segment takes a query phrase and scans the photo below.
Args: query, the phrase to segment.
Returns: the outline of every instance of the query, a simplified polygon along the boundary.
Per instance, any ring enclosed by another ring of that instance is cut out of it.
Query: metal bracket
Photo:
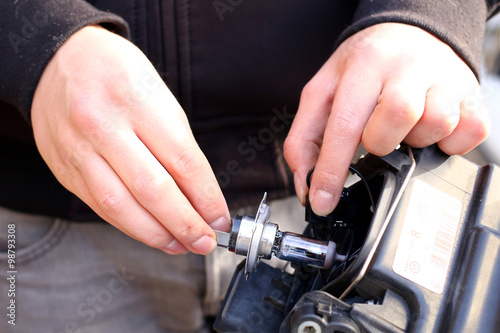
[[[364,276],[373,258],[379,244],[396,209],[403,194],[414,171],[416,167],[416,163],[411,147],[407,146],[406,147],[411,164],[405,176],[402,184],[394,200],[391,205],[385,218],[381,228],[368,255],[359,272],[356,276],[351,283],[341,295],[338,300],[343,300],[355,287],[361,280]]]

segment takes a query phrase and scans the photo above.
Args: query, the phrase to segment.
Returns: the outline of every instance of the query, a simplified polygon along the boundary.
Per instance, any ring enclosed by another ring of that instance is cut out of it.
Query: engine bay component
[[[384,157],[368,154],[351,166],[352,178],[346,185],[338,205],[332,213],[326,216],[316,216],[307,203],[304,217],[307,223],[303,233],[309,246],[315,241],[324,247],[331,242],[336,245],[335,256],[343,256],[342,261],[334,260],[329,269],[308,259],[308,265],[297,259],[291,266],[293,271],[274,268],[262,262],[241,263],[237,268],[214,326],[216,332],[306,333],[363,333],[442,332],[447,333],[466,332],[497,333],[500,326],[500,304],[498,300],[500,271],[500,167],[490,164],[479,166],[459,156],[447,156],[436,145],[419,149],[411,149],[405,145]],[[269,224],[269,235],[274,233],[283,242],[283,233]],[[280,242],[272,243],[271,252],[278,256]],[[232,236],[221,235],[220,242],[230,245]],[[256,271],[245,279],[245,265]],[[260,238],[269,238],[263,230],[255,228]],[[266,252],[257,249],[257,258],[264,257]]]
[[[330,269],[334,261],[345,261],[346,257],[338,254],[336,251],[336,244],[331,241],[322,241],[310,238],[290,232],[281,232],[277,224],[270,222],[270,208],[266,203],[267,194],[265,194],[260,204],[255,217],[246,215],[244,216],[237,215],[232,221],[231,231],[228,233],[216,231],[218,246],[225,248],[239,255],[246,256],[245,275],[255,272],[257,266],[261,259],[270,259],[274,256],[279,259],[295,263],[299,263],[323,269]]]

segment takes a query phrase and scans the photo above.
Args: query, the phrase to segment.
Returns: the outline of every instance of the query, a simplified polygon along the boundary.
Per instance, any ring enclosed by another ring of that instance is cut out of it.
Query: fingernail
[[[184,254],[190,251],[181,243],[177,240],[175,239],[171,241],[167,247],[166,250],[169,254]]]
[[[230,227],[230,224],[227,219],[228,218],[222,217],[219,218],[209,224],[210,227],[215,230],[222,231],[228,231]]]
[[[199,239],[192,244],[192,247],[197,253],[205,255],[210,253],[215,249],[217,244],[216,243],[215,239],[207,235],[204,235]]]
[[[300,202],[304,207],[305,204],[305,193],[302,187],[302,186],[298,173],[294,173],[294,182],[297,196]]]
[[[327,215],[333,211],[333,194],[327,191],[323,190],[319,190],[314,193],[312,200],[312,208],[314,212],[318,215],[323,216]]]

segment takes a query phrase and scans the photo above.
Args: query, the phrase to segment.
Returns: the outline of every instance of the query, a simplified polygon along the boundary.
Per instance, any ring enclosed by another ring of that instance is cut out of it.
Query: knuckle
[[[336,111],[338,111],[335,117],[335,123],[338,130],[343,131],[348,131],[357,130],[360,125],[359,116],[351,107],[342,106]]]
[[[473,107],[467,107],[462,104],[460,110],[460,125],[463,121],[463,127],[467,128],[471,139],[479,143],[486,139],[490,132],[491,128],[491,120],[487,110],[483,103],[479,103]]]
[[[70,147],[70,149],[67,149],[67,155],[69,160],[74,166],[78,167],[84,164],[85,162],[94,151],[92,144],[88,141],[84,140],[80,140],[75,144]]]
[[[185,219],[181,224],[176,231],[175,235],[177,239],[182,240],[186,240],[190,243],[198,239],[204,234],[202,226],[191,219]]]
[[[306,83],[302,89],[301,94],[301,99],[303,98],[307,98],[311,96],[313,96],[317,89],[316,88],[315,79],[311,80],[307,83]]]
[[[300,94],[300,98],[306,98],[314,93],[314,87],[313,80],[307,82],[302,89],[301,93]]]
[[[369,38],[364,38],[354,44],[350,55],[347,59],[347,64],[361,62],[370,64],[381,57],[386,53],[381,46],[381,44],[374,38],[367,37]]]
[[[173,166],[176,170],[176,174],[184,179],[192,179],[198,176],[204,168],[204,164],[205,162],[202,154],[196,149],[185,149],[178,155],[173,164]]]
[[[394,115],[398,121],[399,120],[400,120],[404,122],[409,121],[415,120],[416,116],[416,111],[414,106],[407,100],[403,98],[400,98],[394,101],[393,109]]]
[[[304,160],[316,161],[320,153],[320,150],[323,144],[323,136],[319,135],[312,138],[306,138],[299,136],[289,134],[284,143],[283,150],[285,159],[293,172],[294,172],[301,167]]]
[[[160,232],[155,232],[151,234],[148,238],[143,241],[146,244],[151,247],[159,249],[164,249],[169,244],[172,239],[172,237],[169,232],[165,231],[164,232],[158,231]]]
[[[122,198],[119,195],[107,193],[99,196],[96,201],[97,201],[98,209],[107,215],[111,216],[115,216],[119,214],[123,211],[125,205]]]
[[[459,109],[450,108],[444,109],[426,110],[420,126],[426,130],[421,131],[420,140],[422,142],[421,146],[437,142],[443,138],[449,136],[456,128],[459,122],[460,117],[460,113]]]
[[[316,76],[307,83],[302,89],[300,99],[302,100],[306,100],[310,99],[315,98],[319,101],[323,101],[330,106],[334,98],[333,89],[328,88],[331,86],[320,76]]]
[[[163,195],[165,191],[167,181],[166,177],[157,176],[152,173],[148,171],[141,172],[135,177],[133,185],[134,187],[134,191],[140,198],[146,202],[157,202],[162,199]]]
[[[83,126],[87,129],[91,129],[99,127],[99,119],[95,112],[92,112],[92,110],[89,106],[90,102],[87,97],[83,97],[71,101],[70,107],[70,118],[75,125]]]
[[[392,94],[392,96],[384,96],[382,103],[387,103],[388,113],[389,119],[393,122],[397,124],[406,124],[410,122],[416,123],[420,117],[421,112],[419,112],[413,102],[411,101],[402,94]]]
[[[479,143],[485,140],[488,136],[491,130],[491,124],[489,119],[477,119],[471,128],[472,128],[472,134],[473,140],[474,140]]]
[[[67,165],[63,163],[57,163],[54,169],[54,174],[60,183],[67,189],[71,192],[78,196],[82,196],[83,192],[82,183],[85,182],[82,177],[79,171],[73,164]],[[88,196],[92,199],[94,197]]]
[[[300,142],[296,136],[289,134],[285,140],[283,145],[283,149],[285,157],[288,160],[295,152],[299,147]]]
[[[436,142],[445,137],[451,134],[458,124],[458,120],[456,120],[450,117],[446,116],[443,116],[434,123],[433,130],[434,132],[432,136],[433,141]]]
[[[112,109],[106,109],[107,112],[102,112],[103,110],[98,104],[100,103],[87,97],[81,97],[70,102],[69,109],[69,120],[76,130],[84,131],[86,136],[101,142],[105,139],[106,135],[111,134],[117,125],[117,115],[122,112],[122,108],[117,108],[116,105],[111,106]],[[109,116],[112,115],[113,119]]]
[[[336,184],[343,183],[343,176],[333,171],[333,169],[320,166],[317,166],[314,171],[312,178],[312,182],[315,188],[327,188],[329,185],[326,184]]]

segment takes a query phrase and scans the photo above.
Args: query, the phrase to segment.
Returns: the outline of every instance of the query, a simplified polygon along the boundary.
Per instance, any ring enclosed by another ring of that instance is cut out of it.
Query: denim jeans
[[[207,257],[191,254],[171,256],[143,244],[127,236],[106,223],[78,223],[50,217],[29,215],[0,208],[0,308],[5,313],[0,313],[0,332],[82,333],[117,332],[209,332],[205,319],[207,315],[215,315],[224,296],[235,267],[243,258],[220,248]],[[303,212],[296,198],[271,203],[271,219],[289,230],[300,231],[304,226],[300,217],[295,229],[290,226]],[[8,253],[9,235],[15,234],[15,254]],[[232,213],[255,215],[256,207],[249,207]]]

